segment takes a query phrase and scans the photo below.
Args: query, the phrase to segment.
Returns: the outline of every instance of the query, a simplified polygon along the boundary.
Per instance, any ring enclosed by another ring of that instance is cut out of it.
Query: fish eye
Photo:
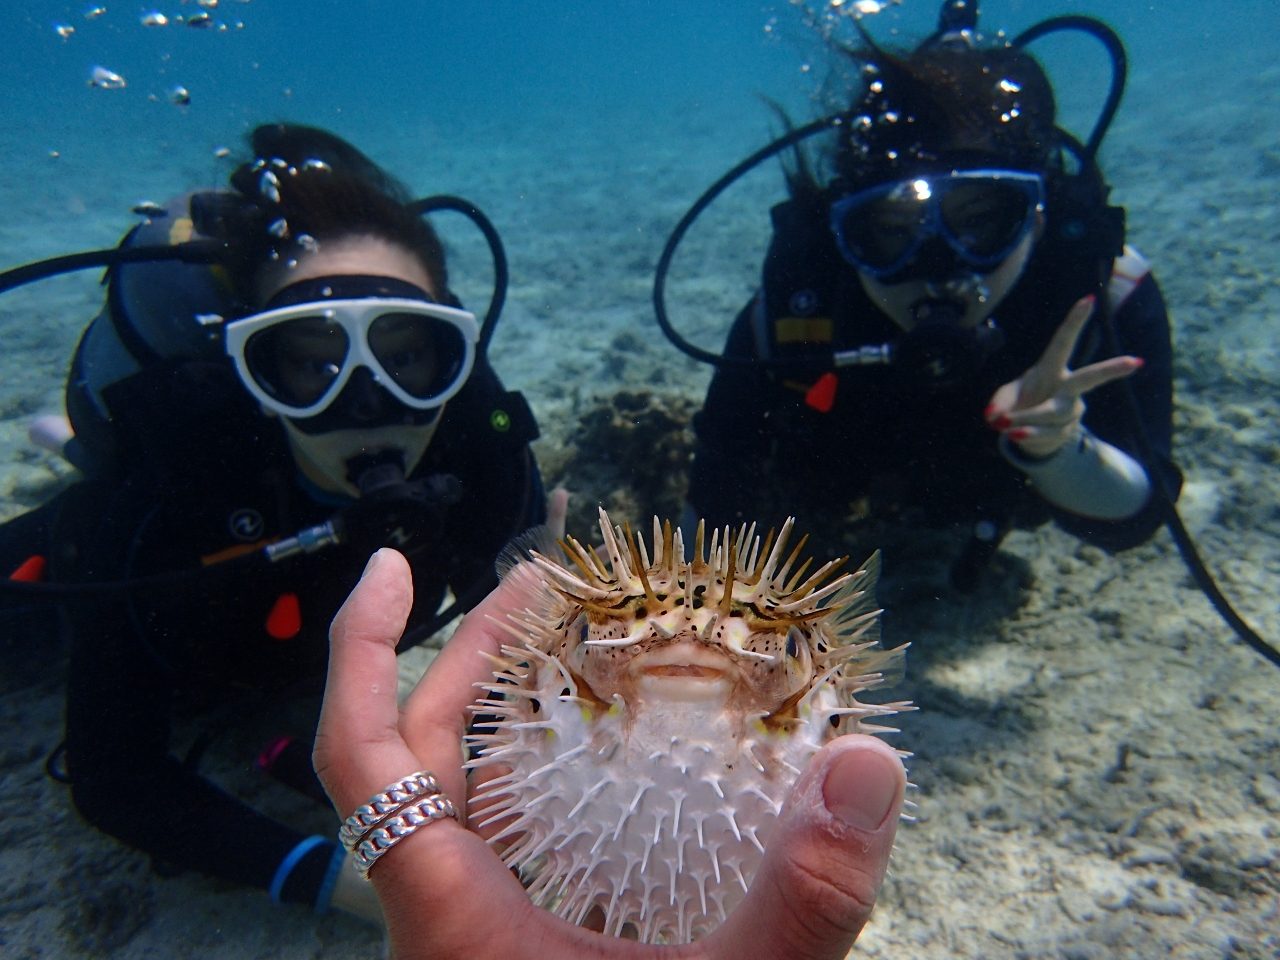
[[[580,620],[579,642],[585,643],[589,636],[589,626],[587,620],[584,615]]]
[[[799,653],[799,647],[797,637],[797,630],[793,627],[788,633],[786,644],[786,655],[791,658],[796,658]]]

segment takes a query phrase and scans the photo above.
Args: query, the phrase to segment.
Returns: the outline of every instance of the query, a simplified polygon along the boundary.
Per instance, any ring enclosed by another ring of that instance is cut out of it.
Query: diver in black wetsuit
[[[1145,542],[1163,522],[1154,484],[1176,495],[1182,477],[1171,459],[1171,345],[1165,304],[1144,259],[1123,243],[1123,211],[1106,204],[1107,189],[1092,157],[1105,123],[1086,150],[1056,126],[1053,91],[1040,65],[1018,44],[985,45],[968,22],[946,26],[951,4],[945,5],[940,31],[911,53],[893,55],[871,44],[852,54],[864,67],[865,88],[840,127],[827,183],[803,161],[788,173],[791,198],[772,210],[774,232],[758,293],[737,317],[696,425],[697,442],[684,523],[702,515],[714,524],[777,523],[788,511],[839,524],[848,516],[892,517],[906,510],[930,523],[967,525],[975,534],[953,570],[953,583],[968,589],[1008,528],[1054,520],[1069,532],[1107,550],[1120,550]],[[1125,407],[1127,385],[1132,387],[1155,456],[1143,460]],[[826,368],[804,363],[815,356],[828,358]],[[1105,310],[1118,343],[1108,342]]]
[[[478,325],[449,292],[441,243],[396,182],[343,140],[311,128],[272,124],[253,133],[254,158],[232,174],[233,191],[193,193],[156,212],[124,241],[125,248],[213,237],[226,245],[220,265],[145,262],[118,264],[109,273],[107,306],[81,339],[68,385],[67,406],[74,433],[66,452],[86,476],[43,508],[10,522],[0,533],[0,562],[23,578],[90,587],[101,581],[130,581],[115,589],[73,591],[59,606],[71,634],[65,762],[76,807],[87,820],[170,867],[183,867],[268,890],[274,899],[378,917],[376,905],[332,840],[271,819],[199,775],[174,726],[231,699],[238,711],[269,706],[299,690],[317,694],[327,660],[328,624],[376,548],[395,545],[413,564],[415,602],[409,625],[428,630],[448,589],[468,608],[495,586],[494,559],[509,540],[545,518],[544,493],[528,444],[538,431],[521,395],[506,391],[487,363]],[[310,782],[310,726],[299,721],[296,741],[276,740],[259,761],[266,767],[293,762]]]

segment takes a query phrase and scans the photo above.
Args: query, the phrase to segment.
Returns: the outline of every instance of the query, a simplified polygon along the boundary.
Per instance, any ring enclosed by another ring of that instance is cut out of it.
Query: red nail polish
[[[983,415],[984,420],[990,421],[996,408],[994,403],[989,403],[985,409]]]
[[[1140,369],[1145,365],[1145,360],[1140,357],[1133,357],[1134,366],[1135,370]]]
[[[1011,420],[1009,416],[1005,415],[1001,415],[994,421],[993,426],[997,431],[1002,432],[1009,429],[1011,425]]]
[[[1030,430],[1027,428],[1019,428],[1008,432],[1009,439],[1015,442],[1020,442],[1026,439],[1030,436]]]

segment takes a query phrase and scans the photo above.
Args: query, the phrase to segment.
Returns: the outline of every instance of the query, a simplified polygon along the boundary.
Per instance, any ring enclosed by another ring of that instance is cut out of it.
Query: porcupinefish
[[[880,566],[877,552],[856,573],[837,575],[843,559],[826,563],[806,576],[810,562],[795,566],[805,540],[787,553],[793,520],[761,542],[754,529],[713,531],[704,558],[704,528],[700,524],[690,561],[679,530],[654,520],[652,560],[643,539],[612,523],[600,510],[604,555],[568,536],[561,543],[567,564],[534,550],[506,575],[535,578],[532,605],[503,624],[510,636],[476,712],[481,715],[469,738],[480,786],[471,804],[471,825],[487,832],[506,863],[519,869],[533,901],[576,923],[602,915],[605,932],[653,942],[683,943],[710,933],[741,899],[758,867],[787,793],[812,755],[829,739],[846,732],[885,732],[865,720],[911,708],[909,703],[861,704],[855,695],[885,684],[905,649],[882,650],[873,590]]]

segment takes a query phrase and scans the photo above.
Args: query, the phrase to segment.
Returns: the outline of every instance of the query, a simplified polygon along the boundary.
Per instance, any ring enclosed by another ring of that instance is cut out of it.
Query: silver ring
[[[353,812],[343,823],[338,832],[339,843],[353,856],[357,871],[366,881],[373,863],[390,848],[425,824],[446,817],[458,819],[456,809],[442,791],[436,778],[427,771],[419,771],[391,784]]]
[[[395,845],[423,826],[433,821],[447,817],[458,819],[456,811],[451,801],[444,794],[435,794],[415,803],[410,804],[399,813],[386,819],[383,824],[371,831],[359,844],[354,853],[354,865],[362,879],[368,880],[370,871],[375,862]]]

